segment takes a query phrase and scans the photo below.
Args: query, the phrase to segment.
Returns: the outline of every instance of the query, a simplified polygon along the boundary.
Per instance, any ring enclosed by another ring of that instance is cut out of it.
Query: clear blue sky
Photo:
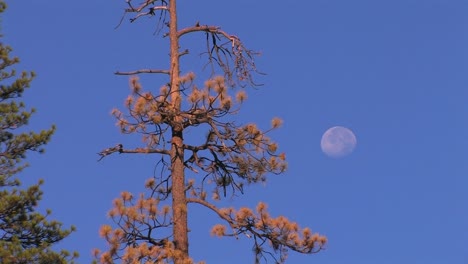
[[[352,264],[439,263],[468,263],[468,76],[468,2],[460,0],[400,0],[386,1],[364,0],[262,1],[179,1],[180,27],[196,23],[221,25],[224,30],[237,34],[250,48],[263,51],[257,66],[269,75],[259,78],[266,85],[249,93],[249,99],[238,118],[243,122],[253,121],[266,126],[274,115],[283,117],[284,127],[272,135],[287,154],[290,168],[283,176],[271,176],[267,185],[249,187],[246,195],[228,203],[235,205],[254,205],[260,200],[267,202],[273,215],[284,215],[329,237],[326,251],[313,256],[290,253],[289,263]],[[5,40],[23,60],[20,69],[35,70],[38,76],[23,99],[38,110],[31,123],[31,128],[40,129],[54,123],[58,129],[44,156],[32,155],[28,159],[32,166],[22,175],[26,183],[45,178],[44,197],[41,208],[52,208],[54,218],[79,229],[59,246],[80,251],[80,263],[89,263],[91,248],[105,246],[97,234],[100,225],[112,223],[106,216],[112,201],[123,190],[142,191],[143,182],[152,175],[156,157],[114,155],[98,163],[96,152],[120,142],[135,148],[141,140],[119,134],[109,111],[114,107],[121,107],[129,91],[127,77],[113,75],[114,71],[167,66],[168,50],[165,41],[152,34],[157,20],[147,20],[134,24],[124,23],[118,30],[114,29],[121,17],[124,1],[40,1],[10,0],[8,9],[0,24]],[[209,263],[253,263],[249,239],[213,238],[209,236],[210,225],[218,222],[211,212],[194,207],[194,213],[190,215],[191,251],[196,260],[205,260]],[[359,144],[353,154],[341,159],[330,159],[320,151],[320,140],[324,130],[337,125],[348,127],[355,132]],[[143,84],[146,89],[159,88],[161,83],[157,77],[146,76]],[[200,63],[196,56],[186,61],[184,70],[195,70]]]

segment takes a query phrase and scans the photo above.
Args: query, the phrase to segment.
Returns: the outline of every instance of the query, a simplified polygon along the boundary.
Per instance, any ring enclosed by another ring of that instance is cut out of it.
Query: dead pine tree
[[[125,101],[126,111],[112,110],[119,127],[124,134],[141,134],[144,143],[142,147],[130,149],[120,144],[100,152],[101,159],[114,153],[129,154],[155,154],[160,156],[158,174],[146,181],[145,186],[146,191],[136,196],[125,191],[115,200],[109,215],[116,225],[103,225],[99,234],[108,242],[109,248],[103,251],[95,249],[96,263],[170,263],[181,264],[194,263],[189,254],[188,225],[189,204],[198,204],[213,212],[220,219],[221,224],[214,226],[210,233],[216,236],[237,236],[244,235],[252,239],[256,263],[266,262],[270,259],[277,263],[284,263],[288,250],[304,253],[315,253],[323,249],[327,239],[307,228],[302,229],[295,223],[282,216],[274,217],[270,216],[264,203],[259,203],[255,210],[248,208],[221,208],[217,205],[223,198],[243,193],[245,185],[266,181],[268,174],[280,174],[286,170],[285,154],[277,151],[278,146],[266,134],[281,125],[281,119],[273,118],[270,130],[262,131],[254,124],[238,124],[231,119],[239,110],[241,104],[247,97],[244,87],[255,85],[251,76],[256,72],[254,61],[256,53],[246,48],[237,36],[227,33],[217,26],[205,25],[196,22],[192,25],[178,30],[176,0],[147,0],[143,3],[134,4],[132,0],[125,0],[128,5],[123,16],[130,15],[130,22],[149,16],[159,17],[160,31],[167,26],[169,31],[162,36],[170,38],[170,60],[168,68],[144,69],[127,72],[117,72],[118,75],[130,75],[131,94]],[[192,72],[181,74],[180,61],[190,50],[180,48],[180,40],[189,34],[206,34],[206,57],[212,72],[211,77],[200,85]],[[168,81],[157,91],[144,91],[137,75],[148,73],[167,75]],[[184,132],[193,127],[202,130],[200,142],[192,145],[184,141]],[[194,176],[187,180],[186,175]]]

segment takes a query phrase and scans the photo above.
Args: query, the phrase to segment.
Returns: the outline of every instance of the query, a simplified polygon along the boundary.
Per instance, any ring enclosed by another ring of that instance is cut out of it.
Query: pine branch
[[[169,70],[151,69],[144,69],[140,70],[133,71],[127,72],[123,72],[117,71],[113,74],[120,75],[135,75],[145,73],[154,73],[165,74],[169,75],[170,73],[170,71]]]

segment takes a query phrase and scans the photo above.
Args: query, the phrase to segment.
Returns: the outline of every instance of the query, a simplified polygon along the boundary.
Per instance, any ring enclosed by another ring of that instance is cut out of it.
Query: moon
[[[338,126],[330,128],[323,134],[321,141],[321,148],[324,153],[328,156],[334,158],[340,158],[348,155],[352,153],[357,145],[357,141],[355,136],[353,132],[349,129],[344,127]]]

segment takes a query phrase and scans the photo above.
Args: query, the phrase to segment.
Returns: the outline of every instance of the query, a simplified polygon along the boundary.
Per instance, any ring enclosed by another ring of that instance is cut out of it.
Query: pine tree
[[[10,67],[20,62],[17,57],[10,57],[11,48],[0,41],[0,263],[6,264],[33,263],[50,263],[54,264],[73,263],[72,259],[78,256],[75,252],[73,257],[68,251],[55,252],[51,247],[69,235],[75,229],[62,229],[62,224],[54,220],[50,221],[46,218],[52,213],[48,210],[45,214],[37,213],[36,208],[41,199],[42,193],[39,186],[44,182],[42,181],[25,189],[20,189],[21,183],[17,176],[29,165],[24,161],[28,152],[44,152],[43,147],[50,139],[55,130],[54,126],[47,130],[43,130],[38,133],[34,132],[22,132],[35,110],[26,108],[23,102],[17,100],[30,85],[35,73],[22,72],[18,78],[15,71]],[[5,12],[6,4],[0,0],[0,13]]]
[[[155,154],[160,156],[159,164],[160,174],[147,180],[145,184],[146,192],[136,196],[126,190],[114,201],[114,205],[109,214],[117,226],[103,225],[99,233],[108,243],[109,247],[105,252],[95,251],[96,261],[103,263],[170,263],[181,264],[194,263],[189,254],[187,218],[190,211],[187,205],[197,204],[205,207],[219,217],[222,223],[213,227],[211,233],[216,236],[232,236],[246,235],[251,238],[257,264],[272,258],[275,263],[284,263],[288,250],[304,253],[315,253],[324,248],[326,238],[283,217],[271,217],[264,202],[259,203],[255,210],[248,208],[219,208],[217,204],[224,198],[243,193],[246,185],[265,182],[268,174],[280,174],[286,170],[285,154],[278,152],[278,145],[269,138],[266,133],[281,126],[281,119],[273,118],[270,130],[263,131],[254,124],[237,124],[232,118],[239,110],[242,103],[247,97],[244,87],[255,85],[252,76],[256,71],[254,60],[256,53],[246,48],[237,36],[227,33],[217,26],[203,25],[198,22],[178,30],[176,0],[147,0],[136,6],[131,0],[127,0],[126,14],[131,14],[131,23],[145,16],[159,16],[160,28],[168,26],[168,32],[163,35],[170,38],[170,59],[168,68],[148,69],[115,73],[121,75],[131,75],[130,84],[132,92],[125,101],[127,111],[113,110],[113,114],[117,119],[121,132],[125,134],[141,133],[145,145],[133,150],[120,145],[99,152],[102,158],[114,153],[143,154]],[[185,35],[197,33],[206,34],[206,57],[212,70],[211,77],[200,85],[197,81],[193,72],[181,73],[180,60],[189,50],[180,48],[180,41]],[[137,75],[148,73],[167,75],[168,82],[162,85],[159,91],[144,91]],[[199,136],[203,139],[196,145],[188,144],[184,139],[187,129],[195,128],[206,131]],[[188,174],[194,177],[187,179]]]

